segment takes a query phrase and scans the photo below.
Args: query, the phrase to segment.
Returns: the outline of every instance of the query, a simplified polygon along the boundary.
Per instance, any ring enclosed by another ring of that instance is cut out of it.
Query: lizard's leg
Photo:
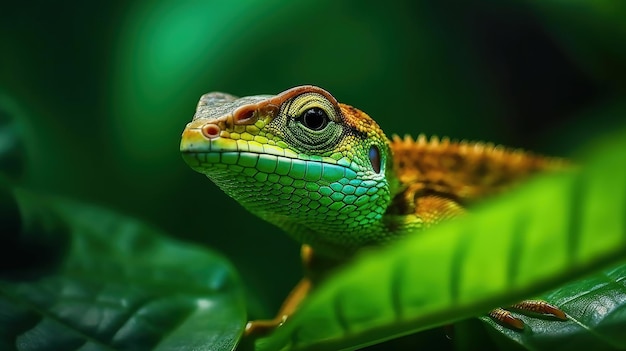
[[[439,196],[433,195],[429,195],[415,198],[415,214],[423,220],[425,225],[428,226],[438,223],[443,219],[455,217],[462,214],[465,210],[454,200]],[[542,300],[525,300],[509,307],[524,314],[536,314],[553,317],[562,320],[567,320],[566,314],[558,308]],[[522,320],[514,316],[508,310],[501,308],[497,308],[489,312],[489,316],[501,324],[509,328],[521,330],[525,327]]]
[[[245,336],[259,337],[265,335],[266,335],[285,322],[289,316],[293,313],[301,302],[307,295],[311,289],[312,286],[311,281],[307,276],[300,281],[291,291],[283,303],[277,314],[273,319],[249,321],[246,326],[245,332]]]
[[[245,331],[245,336],[259,337],[267,334],[284,323],[290,315],[294,313],[300,304],[320,279],[331,269],[340,263],[339,261],[329,260],[316,255],[309,245],[302,245],[301,252],[302,261],[305,273],[303,278],[299,282],[291,291],[284,301],[275,318],[268,320],[257,320],[248,322]]]

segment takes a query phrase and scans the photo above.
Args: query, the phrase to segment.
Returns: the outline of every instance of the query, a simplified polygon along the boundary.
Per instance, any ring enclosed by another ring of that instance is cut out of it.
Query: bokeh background
[[[269,317],[300,275],[298,245],[272,226],[253,217],[201,175],[193,172],[181,159],[178,149],[181,131],[193,115],[200,94],[217,90],[239,95],[272,94],[300,84],[316,84],[330,91],[338,100],[360,108],[377,120],[388,133],[438,135],[461,139],[484,140],[560,156],[575,156],[626,122],[626,1],[608,0],[389,1],[225,1],[174,0],[86,2],[76,1],[34,1],[2,5],[0,13],[0,105],[3,124],[10,119],[22,129],[25,137],[21,145],[26,161],[17,181],[37,191],[69,197],[101,205],[141,219],[182,240],[199,243],[220,252],[234,264],[250,292],[252,314]]]

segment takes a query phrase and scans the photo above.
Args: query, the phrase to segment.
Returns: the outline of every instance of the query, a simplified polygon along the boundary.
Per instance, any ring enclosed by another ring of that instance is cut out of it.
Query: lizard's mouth
[[[203,126],[199,126],[193,122],[188,124],[182,134],[180,146],[180,150],[186,162],[191,166],[195,168],[200,162],[207,163],[206,157],[209,155],[217,155],[219,163],[219,153],[230,152],[237,152],[241,151],[236,140],[219,136],[219,127],[213,124],[207,124]],[[208,137],[206,133],[210,133]]]
[[[199,172],[208,175],[214,170],[230,170],[234,173],[244,173],[257,178],[284,177],[286,183],[289,178],[293,181],[315,182],[324,179],[324,183],[330,183],[343,179],[349,180],[357,178],[357,173],[350,166],[330,157],[300,154],[290,149],[268,144],[262,144],[253,140],[249,141],[240,139],[236,140],[224,137],[207,138],[203,133],[202,128],[185,128],[181,142],[180,149],[183,158],[190,167]]]

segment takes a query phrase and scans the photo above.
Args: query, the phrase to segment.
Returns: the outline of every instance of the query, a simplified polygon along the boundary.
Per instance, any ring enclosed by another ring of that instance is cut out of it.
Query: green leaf
[[[582,350],[623,349],[626,344],[626,336],[624,329],[626,318],[626,263],[619,266],[581,280],[567,284],[539,297],[559,307],[568,314],[569,321],[555,323],[551,319],[531,318],[512,312],[516,316],[524,320],[526,324],[525,330],[521,332],[505,328],[486,317],[480,317],[487,325],[498,333],[497,337],[505,336],[512,342],[530,350],[567,350],[578,349]]]
[[[246,319],[241,287],[230,265],[217,254],[169,239],[146,225],[102,209],[64,200],[43,198],[23,191],[15,191],[22,218],[18,230],[4,234],[9,244],[0,261],[0,349],[7,350],[114,350],[176,350],[180,349],[209,350],[233,350],[240,338]]]
[[[279,349],[312,350],[355,349],[394,337],[450,323],[472,316],[480,315],[497,306],[505,306],[540,293],[581,275],[624,259],[626,252],[626,165],[623,161],[626,139],[623,134],[593,151],[584,168],[566,173],[546,176],[534,180],[503,197],[495,199],[475,210],[472,214],[422,233],[416,233],[382,250],[364,255],[332,277],[311,296],[296,314],[271,336],[257,341],[257,350],[275,350]],[[606,308],[582,308],[581,321],[592,314],[606,314]],[[624,328],[626,321],[618,312],[616,324]],[[610,341],[626,348],[623,339]],[[555,324],[568,325],[557,321],[550,321]]]

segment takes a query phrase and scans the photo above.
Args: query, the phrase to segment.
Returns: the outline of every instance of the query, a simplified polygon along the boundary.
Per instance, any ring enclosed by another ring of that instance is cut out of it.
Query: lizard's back
[[[394,136],[390,144],[393,155],[393,166],[402,187],[416,196],[427,194],[435,194],[447,197],[463,204],[500,192],[538,172],[562,169],[565,165],[564,160],[536,155],[517,149],[512,149],[490,143],[454,142],[447,138],[434,137],[427,139],[423,134],[416,139],[409,136],[402,138]]]

